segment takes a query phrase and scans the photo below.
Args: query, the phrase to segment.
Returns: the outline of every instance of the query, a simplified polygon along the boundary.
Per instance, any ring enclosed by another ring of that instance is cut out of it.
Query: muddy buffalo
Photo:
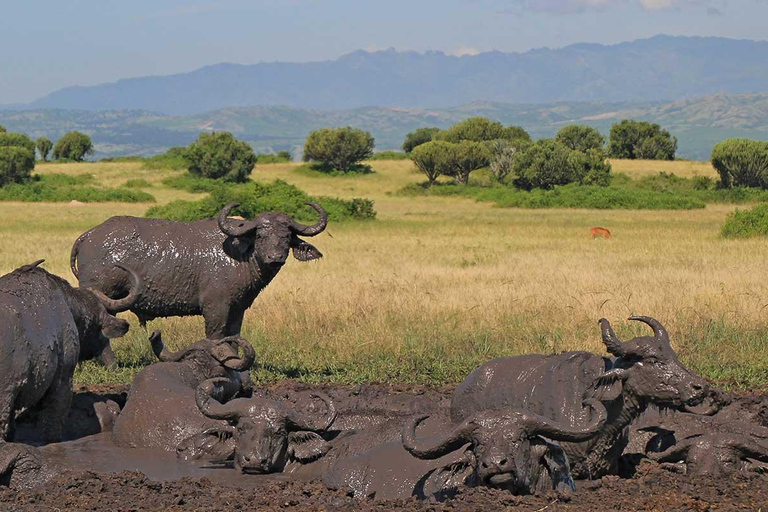
[[[154,448],[174,452],[181,441],[212,427],[225,427],[227,422],[215,421],[205,416],[198,410],[195,400],[195,390],[199,384],[213,377],[221,378],[220,392],[228,399],[250,386],[248,372],[255,360],[255,353],[251,344],[246,340],[236,337],[229,337],[218,340],[201,340],[177,352],[169,352],[163,344],[160,331],[155,331],[150,338],[153,350],[160,361],[145,368],[133,380],[126,404],[115,421],[112,434],[114,441],[120,446],[134,448]]]
[[[111,218],[80,236],[72,248],[71,269],[82,285],[96,289],[111,297],[122,297],[128,292],[128,280],[125,273],[112,267],[119,261],[134,268],[145,282],[144,291],[131,308],[144,326],[147,321],[160,317],[202,315],[205,320],[206,338],[213,339],[239,334],[244,314],[261,291],[272,281],[286,261],[290,249],[300,262],[321,258],[322,254],[313,246],[298,238],[316,236],[326,229],[328,215],[318,204],[309,203],[320,215],[319,222],[310,226],[300,224],[286,214],[266,212],[249,221],[228,219],[229,212],[239,204],[233,203],[223,208],[218,218],[186,223],[124,216]]]
[[[569,458],[574,475],[579,478],[594,478],[617,470],[618,460],[627,444],[626,428],[650,403],[659,407],[684,410],[700,404],[710,395],[708,384],[681,364],[671,346],[666,329],[656,320],[646,317],[631,317],[652,327],[655,336],[643,336],[625,342],[619,341],[607,319],[600,320],[603,341],[608,351],[616,357],[612,359],[585,352],[571,352],[553,356],[535,355],[494,359],[477,368],[457,387],[452,398],[451,413],[454,422],[460,422],[483,410],[521,408],[573,426],[590,422],[590,412],[581,407],[582,401],[589,398],[599,399],[608,410],[608,420],[599,435],[580,443],[564,442],[563,446]]]
[[[384,499],[405,499],[413,496],[440,500],[451,497],[462,486],[487,486],[505,489],[517,494],[574,489],[568,461],[562,448],[542,437],[560,441],[585,441],[596,435],[603,426],[607,417],[606,410],[598,400],[590,400],[589,405],[595,409],[595,417],[591,424],[580,427],[569,427],[523,410],[480,411],[458,425],[448,427],[433,435],[421,438],[417,437],[417,427],[429,417],[421,414],[412,418],[402,427],[401,441],[384,443],[357,455],[340,460],[323,476],[325,484],[334,489],[348,489],[357,497],[374,497]]]
[[[211,454],[222,460],[233,458],[235,468],[243,473],[262,474],[280,472],[292,461],[310,462],[324,455],[329,446],[319,434],[329,430],[336,417],[336,410],[332,401],[323,393],[313,395],[325,402],[327,411],[323,414],[311,415],[303,414],[281,402],[259,397],[235,399],[223,404],[214,398],[221,387],[227,385],[226,380],[218,378],[206,381],[198,387],[196,395],[197,406],[206,417],[216,420],[226,420],[230,425],[209,429],[179,446],[179,456],[186,459],[201,458],[211,458]]]
[[[44,484],[54,476],[54,470],[48,466],[39,450],[33,447],[21,444],[0,442],[0,486],[5,486],[14,489],[30,489]]]
[[[62,424],[68,413],[72,397],[72,378],[78,360],[90,359],[100,354],[110,338],[123,336],[130,328],[127,322],[112,315],[108,310],[128,307],[136,298],[140,290],[140,280],[132,270],[122,267],[133,283],[125,299],[114,301],[90,290],[74,288],[62,279],[38,267],[42,260],[0,277],[0,439],[13,440],[15,411],[37,406],[41,408],[40,419],[46,441],[60,440]]]

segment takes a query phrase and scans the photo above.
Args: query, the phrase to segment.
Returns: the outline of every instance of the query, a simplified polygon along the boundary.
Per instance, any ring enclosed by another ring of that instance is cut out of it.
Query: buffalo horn
[[[237,421],[241,414],[232,403],[223,405],[216,400],[212,396],[217,386],[221,386],[225,387],[233,383],[227,378],[220,377],[207,380],[198,386],[196,393],[196,403],[200,411],[207,417],[213,419],[222,420]]]
[[[651,327],[654,331],[655,336],[657,340],[665,343],[670,346],[670,341],[668,333],[665,328],[661,323],[654,319],[650,317],[642,316],[633,316],[628,319],[630,320],[639,321],[646,324]]]
[[[112,299],[98,289],[88,288],[104,305],[107,310],[112,314],[114,314],[128,310],[132,307],[140,295],[141,291],[142,282],[140,278],[133,269],[117,264],[114,266],[128,273],[131,279],[131,289],[126,297],[119,299]]]
[[[609,321],[602,317],[599,321],[601,330],[603,343],[606,345],[608,352],[616,356],[622,356],[626,354],[626,350],[624,348],[622,343],[616,335]]]
[[[429,417],[428,415],[413,416],[403,427],[402,434],[402,441],[404,448],[414,456],[418,458],[431,460],[439,458],[451,452],[456,450],[468,442],[470,436],[474,430],[475,426],[472,418],[467,419],[451,431],[447,436],[422,439],[418,439],[416,435],[416,428],[422,421]]]
[[[149,339],[152,349],[157,358],[162,362],[178,362],[188,353],[194,349],[190,348],[186,348],[176,352],[171,352],[166,349],[162,340],[161,330],[155,330],[152,334]]]
[[[317,211],[320,216],[320,218],[316,224],[312,226],[307,226],[299,223],[294,220],[293,219],[290,227],[292,231],[298,235],[309,237],[315,236],[324,231],[327,225],[328,217],[327,213],[319,204],[310,202],[311,203],[305,203]]]
[[[311,396],[322,400],[326,404],[328,412],[326,416],[318,419],[301,413],[293,409],[288,412],[286,416],[286,420],[291,430],[295,430],[319,432],[328,430],[335,420],[337,415],[337,411],[333,402],[328,396],[322,393],[313,393]]]
[[[238,203],[230,203],[223,208],[219,214],[217,219],[220,230],[226,235],[232,237],[241,237],[247,235],[256,228],[256,224],[252,221],[248,222],[238,221],[237,226],[228,218],[229,212],[240,204]]]
[[[541,416],[531,413],[525,413],[530,426],[527,430],[531,434],[544,436],[555,441],[570,442],[579,442],[588,440],[596,435],[604,425],[607,419],[607,412],[604,406],[599,400],[593,399],[588,399],[584,403],[592,408],[596,413],[596,417],[591,424],[584,427],[575,427],[567,426]]]
[[[237,336],[234,340],[239,348],[242,348],[243,352],[243,357],[232,358],[221,363],[226,367],[235,371],[245,371],[251,368],[255,360],[255,350],[250,342]]]

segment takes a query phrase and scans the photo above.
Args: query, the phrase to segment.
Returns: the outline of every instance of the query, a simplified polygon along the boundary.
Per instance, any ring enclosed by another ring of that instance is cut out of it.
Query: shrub
[[[102,188],[83,184],[93,181],[93,175],[85,175],[73,177],[61,174],[52,174],[41,176],[34,176],[32,180],[22,184],[10,184],[0,189],[0,201],[45,202],[68,202],[74,200],[82,202],[125,202],[129,203],[154,202],[155,198],[146,192],[121,188]]]
[[[0,147],[19,147],[23,148],[32,154],[34,159],[35,145],[34,141],[24,134],[4,132],[0,134]]]
[[[745,238],[757,236],[764,236],[768,235],[768,203],[761,203],[748,210],[737,210],[729,215],[721,229],[722,236],[728,238]]]
[[[461,142],[455,143],[448,143],[441,165],[443,175],[454,177],[459,184],[466,185],[469,183],[469,177],[471,172],[486,167],[490,164],[490,152],[486,143],[467,140],[462,140]]]
[[[454,144],[442,141],[432,141],[416,146],[410,154],[411,158],[419,171],[426,175],[430,185],[434,184],[439,176],[449,173],[450,155],[453,151]]]
[[[144,179],[133,179],[127,180],[123,187],[127,188],[148,188],[153,187],[151,183]]]
[[[439,128],[433,127],[426,128],[420,128],[412,132],[407,134],[404,142],[402,148],[405,153],[410,153],[415,148],[422,144],[432,141],[440,130]]]
[[[287,150],[282,150],[277,152],[277,157],[283,159],[287,161],[291,161],[291,152]]]
[[[515,175],[514,185],[519,188],[530,190],[535,188],[550,189],[557,185],[563,185],[578,181],[580,177],[574,167],[571,155],[574,152],[564,145],[552,139],[543,139],[532,144],[516,155],[513,164],[513,171]]]
[[[519,151],[521,145],[505,140],[497,140],[490,143],[491,160],[489,168],[492,175],[497,183],[502,183],[513,170],[514,158],[515,154]]]
[[[313,209],[305,204],[309,202],[317,202],[327,210],[331,221],[338,221],[354,219],[363,220],[375,219],[376,214],[371,200],[358,198],[347,200],[325,197],[311,197],[296,187],[280,180],[266,185],[254,182],[243,184],[216,184],[211,188],[209,197],[196,201],[175,201],[166,205],[153,207],[146,212],[146,217],[159,218],[181,221],[190,221],[215,217],[226,203],[240,202],[237,213],[249,219],[265,211],[281,211],[302,222],[314,222],[318,216]]]
[[[185,158],[189,165],[189,172],[195,175],[230,182],[245,182],[255,166],[257,159],[253,150],[248,143],[237,140],[230,132],[219,132],[217,133],[201,133],[196,142],[191,144],[186,153]]]
[[[519,139],[531,141],[528,133],[520,127],[504,127],[501,123],[482,117],[472,117],[458,123],[446,130],[437,133],[434,139],[457,143],[463,141],[486,142],[501,139],[512,140]]]
[[[48,160],[48,156],[50,152],[53,147],[53,144],[51,140],[45,137],[41,137],[36,140],[36,146],[41,158],[44,162]]]
[[[721,186],[725,187],[738,186],[768,188],[768,142],[756,141],[745,139],[730,139],[717,144],[713,149],[711,160],[712,164],[721,177]]]
[[[342,128],[327,128],[310,132],[306,140],[304,148],[304,161],[320,162],[326,170],[335,170],[346,173],[353,169],[360,162],[372,156],[375,143],[374,139],[369,132],[349,127]]]
[[[396,151],[383,151],[381,152],[377,152],[372,155],[367,159],[372,161],[381,160],[406,160],[410,158],[410,155],[407,153]]]
[[[92,142],[89,136],[77,131],[73,131],[67,133],[57,141],[53,149],[53,158],[76,161],[82,161],[88,155],[92,154],[94,150]]]
[[[7,131],[5,127],[2,125],[0,125],[0,133],[5,133]]]
[[[35,165],[34,154],[25,148],[17,146],[12,146],[8,147],[0,147],[0,187],[13,183],[22,183],[28,180]]]
[[[646,122],[629,120],[622,120],[621,122],[613,125],[610,132],[609,155],[614,158],[631,159],[645,158],[663,160],[674,160],[677,147],[677,139],[667,131],[661,129],[659,125]]]
[[[606,159],[605,155],[601,149],[589,149],[585,152],[577,151],[572,151],[569,160],[574,169],[580,184],[589,185],[608,186],[612,180],[611,169],[611,165]]]
[[[586,152],[589,150],[602,150],[605,143],[605,137],[596,129],[590,126],[582,125],[568,125],[557,132],[555,139],[559,142],[570,148],[572,150]]]

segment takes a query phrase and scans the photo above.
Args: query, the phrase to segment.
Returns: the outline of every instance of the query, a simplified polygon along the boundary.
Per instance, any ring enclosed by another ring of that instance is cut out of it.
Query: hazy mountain
[[[476,102],[457,107],[438,109],[375,107],[341,110],[315,110],[281,106],[222,109],[188,116],[168,116],[141,110],[100,112],[57,110],[0,111],[0,123],[10,130],[23,132],[35,138],[44,135],[55,140],[68,131],[78,129],[93,136],[99,156],[131,154],[154,154],[174,145],[185,145],[194,140],[201,131],[229,131],[252,144],[258,152],[300,148],[310,130],[330,126],[352,126],[372,131],[379,150],[399,148],[406,134],[419,127],[434,126],[444,128],[468,117],[482,115],[509,125],[521,125],[536,138],[553,136],[564,125],[577,123],[595,126],[607,135],[612,124],[626,118],[657,122],[677,136],[680,142],[679,157],[695,159],[708,159],[713,145],[726,138],[741,137],[768,139],[768,93],[733,95],[720,94],[669,103],[558,103],[541,105]]]
[[[480,100],[510,103],[597,102],[632,102],[674,100],[718,93],[747,93],[765,90],[768,79],[768,42],[715,38],[658,36],[653,38],[613,45],[577,44],[558,49],[539,49],[521,53],[486,52],[478,55],[457,57],[438,52],[419,53],[390,50],[377,52],[357,51],[332,61],[305,63],[263,63],[252,65],[218,64],[187,73],[126,79],[97,86],[64,88],[34,102],[29,108],[58,108],[92,110],[140,109],[176,115],[199,113],[225,108],[259,105],[286,105],[303,108],[326,109],[351,109],[371,105],[426,108],[446,107]]]

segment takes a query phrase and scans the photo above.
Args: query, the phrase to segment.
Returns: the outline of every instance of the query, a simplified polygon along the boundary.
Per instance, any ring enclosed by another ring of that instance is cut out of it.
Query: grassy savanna
[[[405,185],[424,181],[408,161],[374,161],[374,174],[337,177],[295,170],[297,164],[258,165],[251,176],[258,180],[283,179],[314,195],[375,199],[378,221],[333,224],[312,241],[326,256],[313,264],[290,261],[247,313],[243,334],[257,346],[259,380],[288,377],[332,382],[399,381],[436,383],[457,382],[481,362],[496,356],[581,349],[604,353],[597,326],[599,317],[611,318],[621,337],[649,332],[647,327],[623,320],[634,313],[654,316],[666,324],[682,360],[701,375],[730,385],[754,389],[768,389],[768,267],[763,263],[768,241],[756,239],[734,241],[721,238],[718,230],[733,206],[717,205],[690,211],[566,210],[505,209],[459,197],[405,197],[394,193]],[[0,271],[4,272],[43,257],[47,269],[73,280],[67,263],[72,242],[82,232],[114,214],[143,215],[149,204],[91,204],[85,205],[0,203]],[[148,171],[139,163],[38,165],[36,172],[93,173],[104,185],[120,185],[131,179],[146,179],[158,203],[199,196],[163,187],[162,179],[179,171]],[[131,314],[125,314],[134,327],[125,338],[113,342],[121,367],[112,371],[90,364],[83,365],[75,378],[80,382],[127,381],[153,358],[145,334]],[[148,329],[163,328],[165,341],[174,349],[203,337],[201,318],[154,320]],[[653,172],[711,173],[707,164],[652,162]],[[643,163],[614,162],[614,170],[636,176],[645,174]],[[589,227],[606,226],[615,234],[611,241],[589,240]]]

